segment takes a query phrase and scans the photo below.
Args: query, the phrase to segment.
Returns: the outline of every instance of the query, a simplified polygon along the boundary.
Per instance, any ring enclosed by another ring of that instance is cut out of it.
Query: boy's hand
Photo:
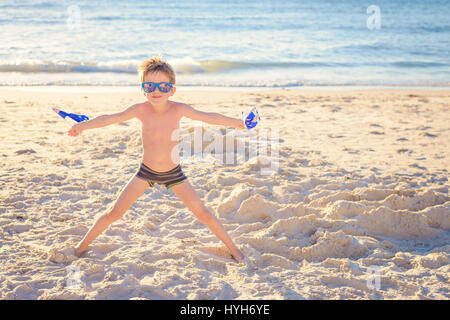
[[[82,128],[81,123],[77,124],[74,124],[76,125],[72,126],[68,133],[69,136],[76,136],[82,133],[83,129]]]
[[[235,119],[235,124],[234,122],[233,127],[239,130],[243,130],[247,128],[246,127],[243,121],[239,119]]]

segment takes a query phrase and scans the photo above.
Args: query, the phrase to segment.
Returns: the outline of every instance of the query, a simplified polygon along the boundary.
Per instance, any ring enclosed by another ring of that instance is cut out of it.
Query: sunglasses
[[[150,93],[156,90],[156,87],[158,87],[159,91],[163,93],[169,93],[172,87],[172,83],[164,82],[159,83],[149,82],[143,82],[142,84],[142,88],[145,93]]]

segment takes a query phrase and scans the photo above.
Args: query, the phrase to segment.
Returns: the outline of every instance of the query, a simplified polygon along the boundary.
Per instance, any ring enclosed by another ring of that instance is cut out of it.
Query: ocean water
[[[154,55],[160,55],[175,67],[178,85],[252,87],[270,87],[314,85],[332,86],[341,85],[450,86],[450,1],[393,1],[327,0],[305,1],[296,0],[270,1],[265,0],[203,1],[84,1],[20,1],[0,0],[0,85],[139,85],[137,67],[142,60]]]

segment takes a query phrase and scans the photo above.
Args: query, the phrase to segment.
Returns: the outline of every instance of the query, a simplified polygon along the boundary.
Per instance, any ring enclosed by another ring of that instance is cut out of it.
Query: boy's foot
[[[79,247],[75,247],[75,255],[78,257],[80,257],[87,249]]]
[[[245,257],[241,251],[237,250],[237,252],[231,253],[231,254],[233,258],[234,259],[238,262],[243,262]]]

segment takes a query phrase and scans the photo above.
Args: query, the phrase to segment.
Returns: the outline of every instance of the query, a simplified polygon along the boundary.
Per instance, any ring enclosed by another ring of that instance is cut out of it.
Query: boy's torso
[[[153,170],[161,172],[168,171],[175,167],[180,163],[178,150],[179,126],[179,122],[182,116],[182,110],[178,102],[167,101],[169,108],[164,113],[160,114],[156,113],[148,102],[141,104],[137,116],[142,124],[143,163]]]

